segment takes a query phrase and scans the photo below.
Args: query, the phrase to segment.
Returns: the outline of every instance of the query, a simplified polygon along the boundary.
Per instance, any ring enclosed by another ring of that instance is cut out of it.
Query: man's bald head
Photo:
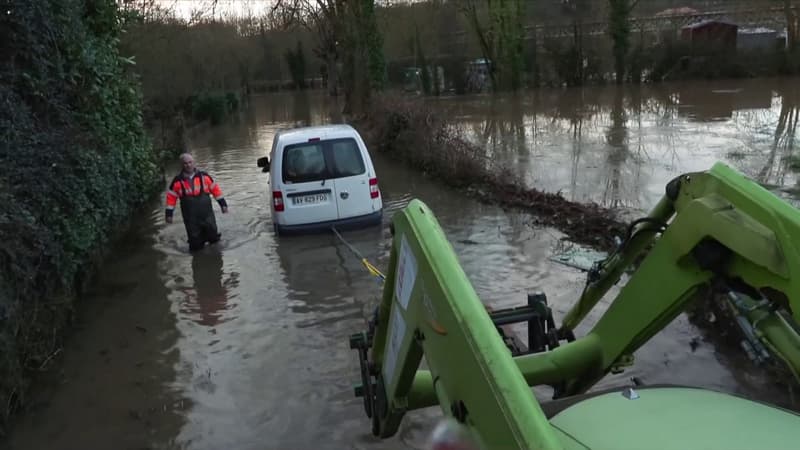
[[[190,173],[194,172],[195,166],[193,156],[189,153],[184,153],[180,155],[180,159],[182,163],[183,169],[185,172]]]

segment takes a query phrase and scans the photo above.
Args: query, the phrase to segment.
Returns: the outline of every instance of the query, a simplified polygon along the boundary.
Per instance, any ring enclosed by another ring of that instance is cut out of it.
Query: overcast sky
[[[213,13],[217,16],[230,14],[239,15],[245,15],[248,10],[254,15],[258,15],[274,4],[275,0],[217,0]],[[179,16],[186,18],[190,16],[191,12],[198,9],[202,9],[207,16],[211,16],[213,0],[160,0],[161,4],[167,7],[173,8]]]
[[[218,17],[223,14],[246,15],[247,11],[251,11],[255,15],[259,15],[273,5],[278,0],[217,0],[216,6],[213,12]],[[188,18],[194,10],[201,9],[205,11],[207,16],[211,16],[213,0],[158,0],[162,5],[173,8],[180,17]],[[376,4],[394,4],[398,3],[420,1],[418,0],[376,0]]]

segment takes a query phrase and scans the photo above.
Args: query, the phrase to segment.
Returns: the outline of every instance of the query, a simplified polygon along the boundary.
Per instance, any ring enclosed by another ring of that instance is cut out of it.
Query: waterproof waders
[[[213,243],[219,241],[221,235],[218,231],[210,195],[202,192],[199,196],[188,196],[181,199],[181,210],[188,239],[190,251],[195,251],[203,248],[206,242]]]

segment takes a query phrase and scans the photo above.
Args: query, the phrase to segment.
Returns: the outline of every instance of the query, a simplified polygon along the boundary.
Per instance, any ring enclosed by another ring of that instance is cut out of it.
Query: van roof
[[[301,140],[305,140],[311,137],[325,137],[332,134],[351,134],[356,133],[356,130],[348,124],[333,124],[329,125],[325,125],[301,127],[280,130],[277,135],[282,140],[292,141]]]

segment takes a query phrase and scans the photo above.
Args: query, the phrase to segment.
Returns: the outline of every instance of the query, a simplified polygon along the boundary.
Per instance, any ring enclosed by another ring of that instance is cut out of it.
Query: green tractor
[[[416,199],[393,218],[393,245],[381,301],[367,330],[350,336],[350,346],[358,351],[362,383],[356,388],[377,437],[394,436],[406,412],[435,405],[467,432],[476,449],[677,449],[800,449],[800,415],[777,407],[728,394],[687,386],[631,386],[588,392],[605,375],[631,364],[635,351],[677,317],[701,291],[724,296],[745,334],[748,351],[777,358],[796,375],[800,365],[800,338],[793,323],[800,319],[800,212],[765,189],[721,163],[708,171],[685,174],[668,183],[664,196],[646,217],[632,222],[619,248],[588,271],[585,288],[574,306],[557,327],[544,295],[530,295],[526,306],[488,312],[473,289],[432,211]],[[573,331],[627,270],[629,278],[597,323],[582,337]],[[527,321],[528,341],[524,352],[511,349],[498,331],[500,326]],[[553,400],[540,404],[530,388],[541,384],[553,387]],[[419,369],[424,357],[427,369]]]

